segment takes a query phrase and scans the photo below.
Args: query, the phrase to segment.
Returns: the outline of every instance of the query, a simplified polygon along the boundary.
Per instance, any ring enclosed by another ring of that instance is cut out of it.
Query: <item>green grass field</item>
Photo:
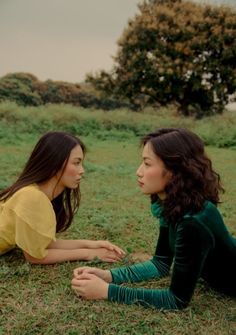
[[[141,194],[136,182],[135,172],[140,162],[139,135],[161,125],[181,125],[186,126],[204,135],[210,145],[207,150],[215,168],[221,175],[226,192],[222,197],[221,212],[230,231],[236,236],[236,166],[235,135],[233,131],[235,124],[235,115],[223,116],[221,123],[219,116],[208,120],[208,126],[202,121],[180,119],[176,116],[163,113],[156,117],[151,111],[143,114],[135,114],[126,111],[105,113],[93,111],[89,112],[61,106],[51,106],[47,108],[24,109],[5,104],[0,107],[0,189],[14,181],[40,134],[50,129],[63,129],[81,135],[88,148],[85,164],[86,174],[81,186],[82,199],[81,206],[71,227],[60,236],[67,238],[107,239],[119,245],[127,251],[127,257],[121,264],[132,264],[135,259],[143,259],[154,252],[159,226],[150,213],[149,199]],[[25,262],[20,250],[15,250],[0,258],[0,335],[33,335],[37,334],[48,335],[70,335],[155,334],[172,335],[193,334],[236,335],[236,301],[211,290],[203,281],[199,281],[190,305],[186,310],[178,312],[167,312],[135,306],[120,305],[104,301],[83,301],[76,297],[70,287],[72,272],[75,267],[87,264],[109,269],[111,265],[96,262],[74,262],[47,266],[31,265]],[[170,284],[168,278],[159,281],[153,280],[143,283],[134,284],[135,287],[166,287]]]

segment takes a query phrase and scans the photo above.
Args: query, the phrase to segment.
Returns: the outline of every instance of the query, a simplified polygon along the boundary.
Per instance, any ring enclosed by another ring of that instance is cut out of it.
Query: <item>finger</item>
[[[71,285],[77,286],[78,284],[78,279],[77,278],[73,278],[71,281]]]
[[[82,297],[83,296],[83,292],[78,289],[78,287],[72,286],[72,288],[74,292],[78,297]]]
[[[124,256],[126,254],[125,251],[115,245],[112,245],[112,250],[116,252],[122,256]]]
[[[83,281],[88,280],[94,279],[95,278],[99,278],[95,275],[90,273],[83,272],[85,273],[83,273],[79,276],[79,280]]]
[[[109,258],[111,258],[115,260],[116,261],[121,261],[122,259],[122,257],[116,253],[112,252],[113,253],[110,253],[106,256]]]
[[[106,257],[103,261],[106,262],[110,263],[114,263],[118,261],[116,260],[115,259]]]
[[[90,269],[86,269],[82,272],[81,276],[83,274],[93,274],[97,276],[96,269],[92,268]]]
[[[118,262],[122,260],[118,257],[116,257],[112,255],[108,255],[102,259],[104,260],[102,261],[106,261],[109,260],[114,262]]]
[[[81,287],[85,285],[85,283],[83,279],[79,278],[80,279],[76,278],[73,278],[71,281],[71,285],[78,287]]]
[[[124,250],[123,250],[119,247],[115,245],[108,241],[104,241],[103,246],[104,247],[109,250],[112,251],[113,251],[117,253],[123,257],[126,254]]]
[[[76,277],[82,273],[86,267],[80,267],[73,270],[73,275]]]
[[[118,247],[117,246],[119,253],[123,254],[121,255],[126,255],[126,252],[122,249]]]
[[[88,272],[92,271],[93,268],[91,267],[82,267],[77,269],[79,269],[79,271],[75,272],[74,275],[75,278],[78,278],[82,273],[86,272],[90,273]]]
[[[110,251],[114,252],[115,250],[115,248],[112,244],[108,243],[110,244],[103,245],[103,249],[104,248]]]

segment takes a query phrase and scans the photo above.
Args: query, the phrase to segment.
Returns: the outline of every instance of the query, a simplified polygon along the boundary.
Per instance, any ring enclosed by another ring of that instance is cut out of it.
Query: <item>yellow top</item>
[[[5,201],[0,202],[0,255],[1,255],[12,249],[17,245],[21,249],[33,257],[39,259],[44,258],[47,254],[47,248],[51,241],[56,240],[55,236],[56,232],[56,216],[52,204],[46,195],[39,188],[36,184],[33,184],[22,188],[16,192],[9,198]]]

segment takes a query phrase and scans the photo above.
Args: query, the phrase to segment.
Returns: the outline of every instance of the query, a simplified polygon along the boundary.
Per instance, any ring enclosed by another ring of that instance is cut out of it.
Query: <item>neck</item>
[[[158,196],[161,201],[162,199],[162,201],[166,199],[166,193],[165,192],[161,192],[156,194],[158,195]]]
[[[61,193],[63,192],[64,188],[60,187],[56,179],[55,178],[51,178],[51,179],[45,182],[41,183],[38,184],[38,185],[40,189],[49,199],[51,201],[55,198]]]

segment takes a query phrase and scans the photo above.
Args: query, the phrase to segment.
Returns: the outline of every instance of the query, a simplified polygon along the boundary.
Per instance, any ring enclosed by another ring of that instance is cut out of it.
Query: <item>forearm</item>
[[[150,260],[145,262],[132,265],[127,267],[123,267],[114,269],[111,269],[112,278],[112,282],[118,284],[126,282],[137,282],[142,281],[153,278],[161,278],[167,276],[169,273],[170,266],[167,264],[162,260],[157,261],[155,257],[154,258]]]
[[[187,307],[187,303],[181,300],[175,296],[171,290],[167,289],[151,289],[135,288],[131,288],[120,286],[113,284],[109,284],[108,295],[108,300],[121,303],[130,304],[138,304],[142,305],[146,307],[154,307],[158,309],[173,310],[183,309],[183,308]]]
[[[87,261],[91,260],[96,257],[95,252],[95,251],[87,249],[81,249],[47,249],[47,256],[41,259],[38,259],[31,256],[25,252],[24,253],[26,260],[33,264],[53,264],[68,261],[84,260]]]
[[[88,249],[95,248],[95,241],[89,240],[83,240],[85,239],[79,240],[69,240],[59,239],[55,241],[52,241],[48,247],[48,249]]]

